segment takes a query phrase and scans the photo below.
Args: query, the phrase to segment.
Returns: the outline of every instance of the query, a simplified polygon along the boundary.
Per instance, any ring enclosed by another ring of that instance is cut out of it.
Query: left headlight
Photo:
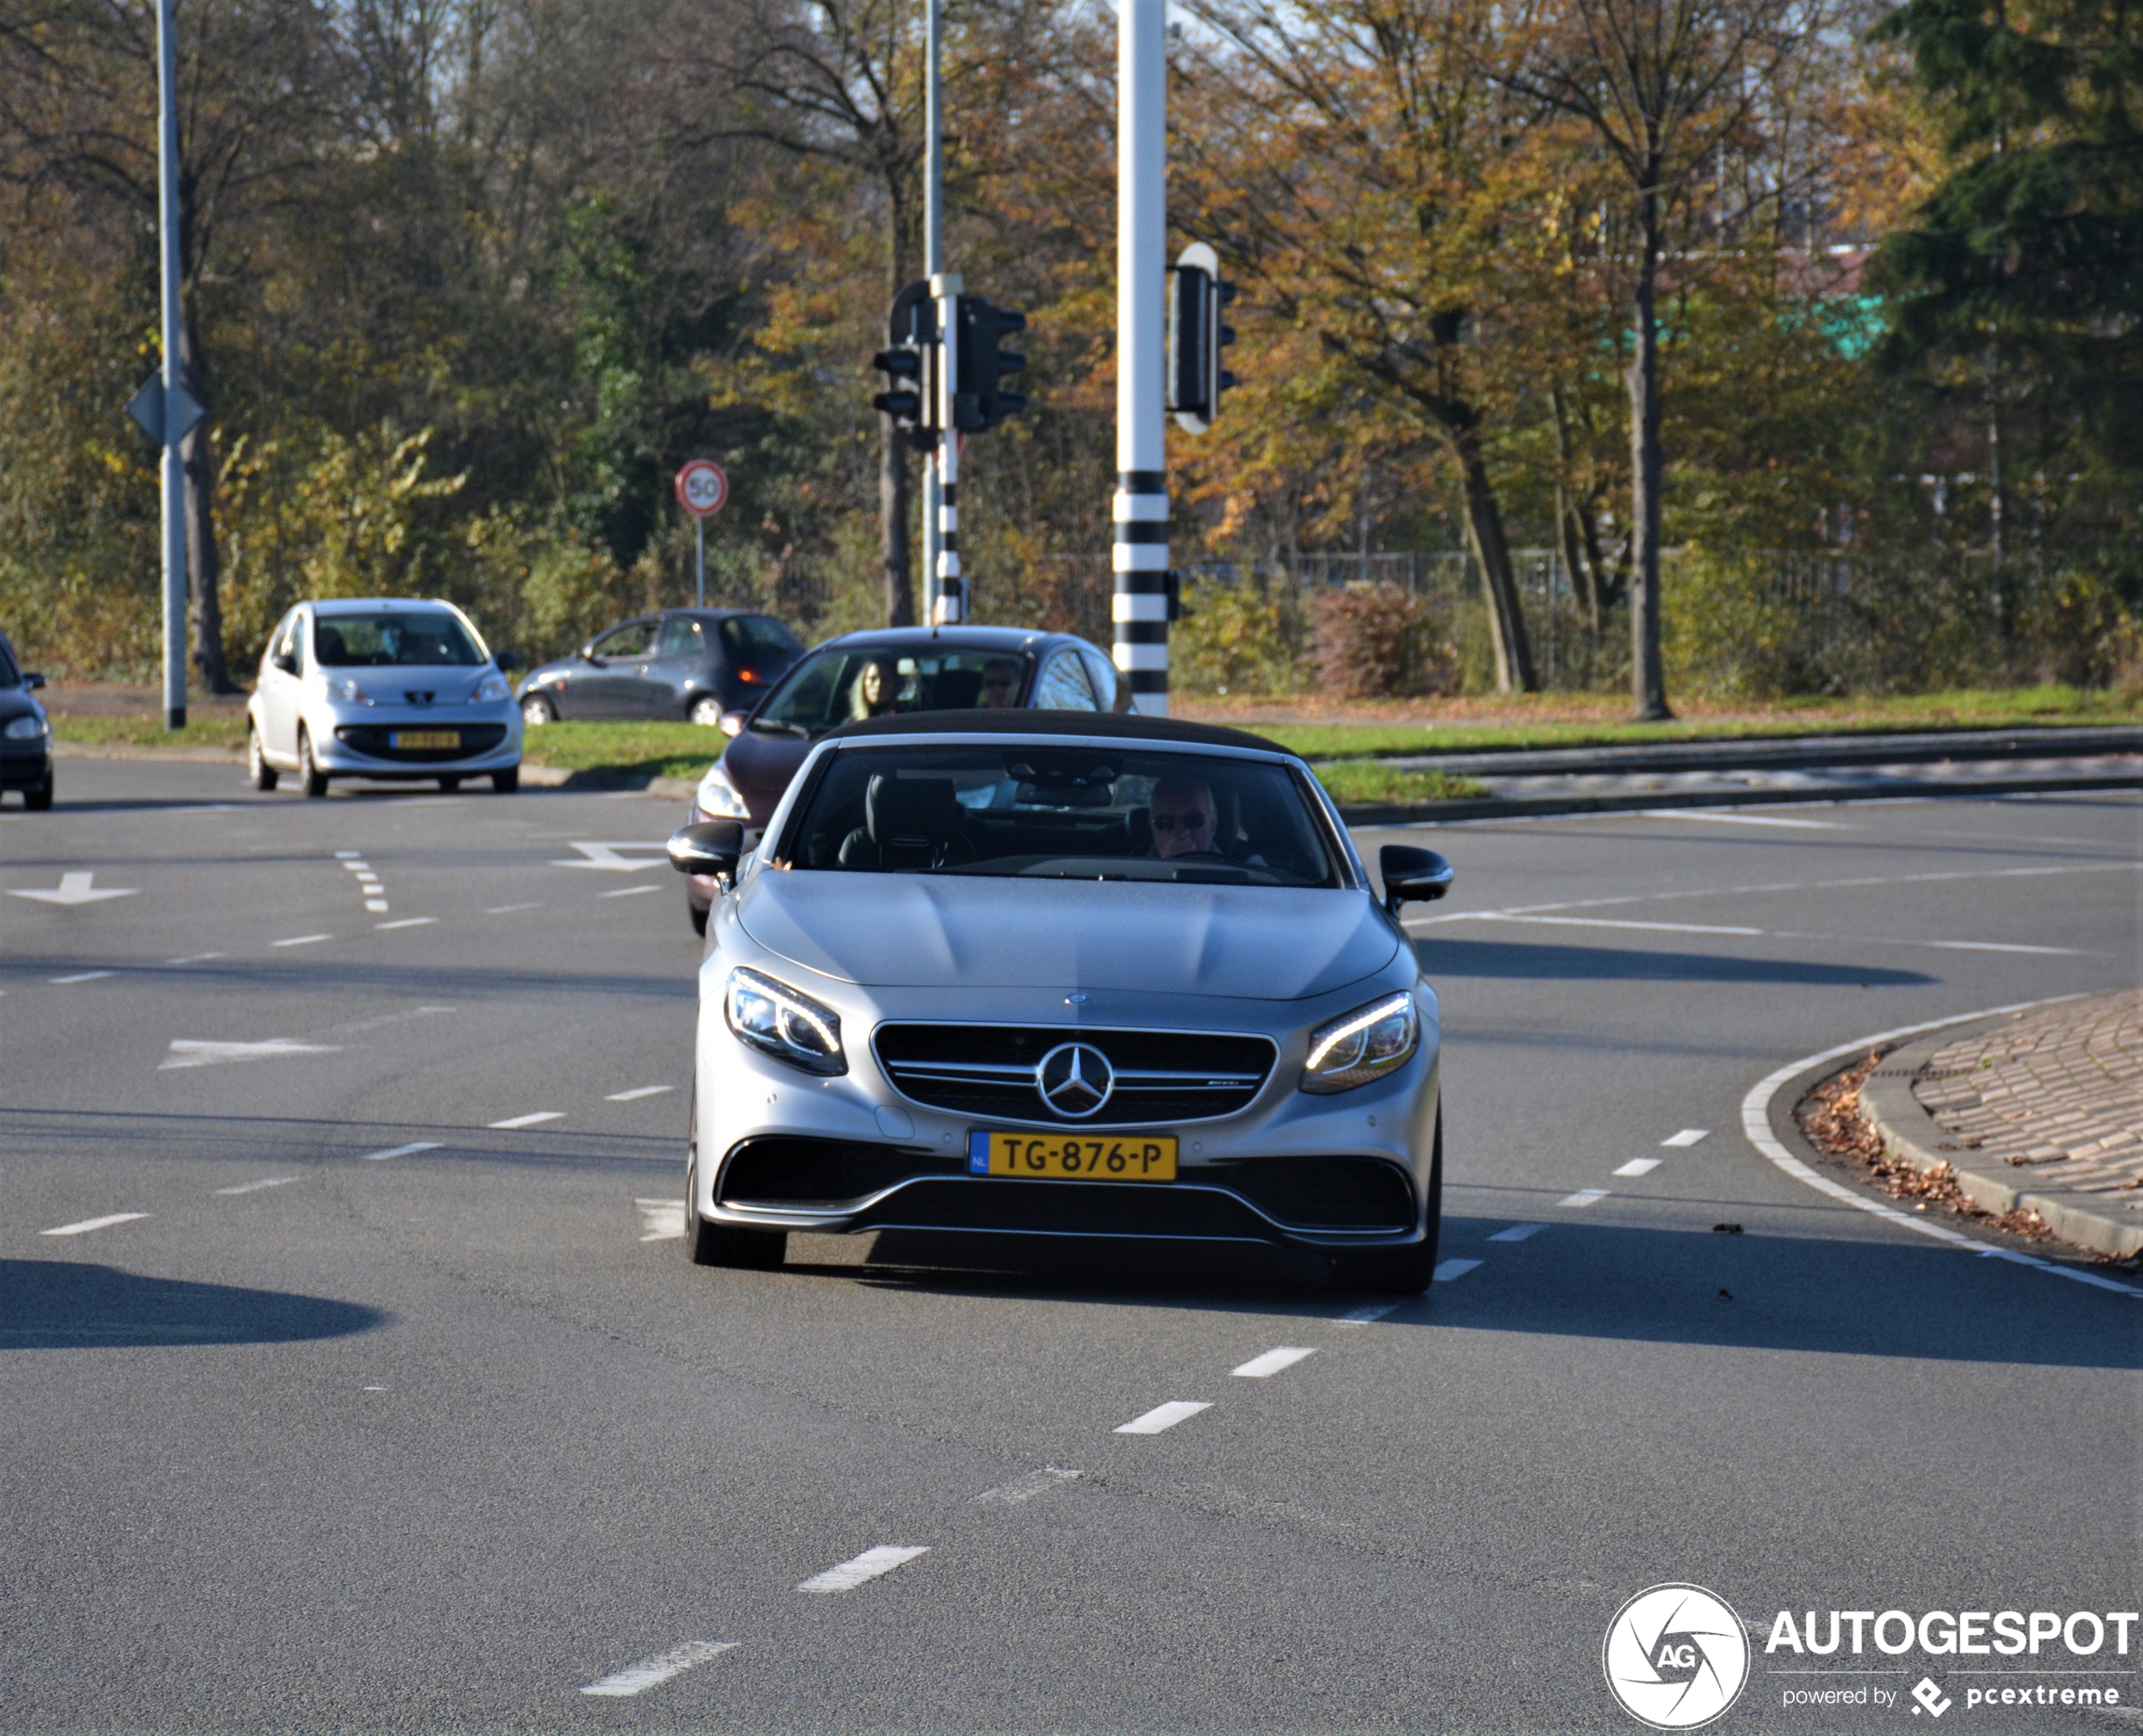
[[[742,1041],[761,1052],[807,1071],[824,1076],[845,1073],[839,1015],[830,1008],[771,978],[748,968],[738,968],[731,971],[725,995],[725,1014],[730,1027]]]
[[[751,818],[748,805],[720,762],[716,763],[701,779],[694,798],[699,811],[711,817],[738,820],[748,823]]]
[[[505,701],[510,697],[510,686],[503,672],[494,671],[483,678],[472,695],[472,703],[483,704]]]
[[[44,718],[35,714],[27,714],[8,720],[3,733],[8,740],[27,741],[41,739],[50,733],[50,725]]]
[[[1346,1091],[1383,1077],[1403,1065],[1416,1050],[1419,1034],[1418,1018],[1412,994],[1401,993],[1358,1009],[1313,1031],[1300,1090],[1326,1094]]]
[[[330,698],[345,703],[366,706],[374,705],[376,702],[360,687],[354,678],[330,677],[325,682],[326,692]]]

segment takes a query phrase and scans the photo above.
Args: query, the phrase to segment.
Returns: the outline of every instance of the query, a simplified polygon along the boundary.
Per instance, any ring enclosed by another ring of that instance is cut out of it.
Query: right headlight
[[[725,994],[725,1014],[730,1027],[742,1041],[761,1052],[809,1072],[827,1076],[845,1073],[839,1015],[830,1008],[771,978],[748,968],[738,968],[731,971]]]
[[[1300,1087],[1304,1092],[1328,1094],[1346,1091],[1383,1077],[1405,1064],[1416,1050],[1419,1032],[1418,1018],[1412,994],[1403,992],[1359,1008],[1313,1031]]]
[[[694,798],[700,811],[710,817],[737,819],[749,823],[751,818],[748,805],[720,762],[716,763],[701,779]]]
[[[35,714],[26,714],[11,720],[5,726],[4,734],[7,739],[25,741],[42,739],[49,731],[49,725],[43,718]]]

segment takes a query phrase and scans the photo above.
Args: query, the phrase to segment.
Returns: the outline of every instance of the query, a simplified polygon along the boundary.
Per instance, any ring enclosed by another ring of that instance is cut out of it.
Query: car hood
[[[42,714],[44,709],[28,688],[22,687],[0,688],[0,724],[19,716]]]
[[[866,986],[1082,988],[1282,1000],[1317,995],[1375,973],[1390,962],[1400,944],[1370,900],[1359,892],[767,870],[750,876],[739,898],[738,919],[757,944],[811,971]]]

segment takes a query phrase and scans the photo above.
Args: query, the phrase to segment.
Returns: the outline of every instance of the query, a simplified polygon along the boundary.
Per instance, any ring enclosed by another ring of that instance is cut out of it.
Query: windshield
[[[863,644],[824,646],[799,665],[752,719],[752,728],[815,737],[848,722],[897,713],[1007,708],[1018,705],[1033,660],[1023,654],[967,649],[906,650]]]
[[[461,620],[443,610],[324,614],[315,620],[314,638],[316,662],[326,666],[475,666],[487,660]]]
[[[743,616],[726,618],[720,623],[719,632],[722,644],[732,664],[740,669],[762,671],[785,666],[802,654],[802,647],[784,625],[769,617]]]
[[[782,851],[792,868],[847,871],[929,873],[1326,887],[1343,885],[1337,860],[1306,790],[1287,767],[1212,755],[1051,746],[931,749],[870,746],[839,752],[791,824]]]

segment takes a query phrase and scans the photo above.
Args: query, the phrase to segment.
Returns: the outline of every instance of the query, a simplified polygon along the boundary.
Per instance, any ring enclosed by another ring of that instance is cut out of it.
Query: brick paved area
[[[2143,989],[2058,1004],[1941,1048],[1911,1084],[1914,1096],[1962,1150],[2027,1169],[2032,1187],[2129,1196],[2106,1203],[2143,1213]]]

